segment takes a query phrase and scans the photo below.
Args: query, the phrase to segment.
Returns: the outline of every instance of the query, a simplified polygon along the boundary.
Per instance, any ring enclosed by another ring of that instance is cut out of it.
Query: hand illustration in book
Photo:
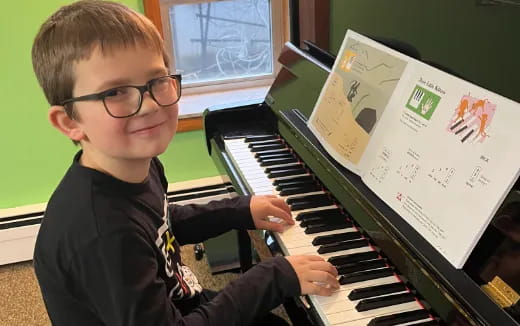
[[[433,100],[432,98],[428,98],[421,106],[421,112],[424,116],[432,107],[433,105]]]
[[[425,94],[425,93],[422,89],[418,88],[416,88],[410,100],[409,104],[415,109],[419,109],[419,105],[423,98]]]

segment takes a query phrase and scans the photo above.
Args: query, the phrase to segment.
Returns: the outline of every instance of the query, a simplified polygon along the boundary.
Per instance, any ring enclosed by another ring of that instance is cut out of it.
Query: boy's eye
[[[161,77],[163,78],[160,78],[156,80],[155,80],[154,84],[157,85],[161,85],[168,84],[170,80],[170,78],[165,77]]]
[[[171,89],[173,85],[173,81],[171,78],[167,77],[165,77],[155,80],[152,86],[152,90],[155,92],[163,92]]]
[[[128,92],[128,88],[124,87],[120,87],[122,88],[117,88],[110,90],[105,93],[105,97],[118,97],[126,95]]]

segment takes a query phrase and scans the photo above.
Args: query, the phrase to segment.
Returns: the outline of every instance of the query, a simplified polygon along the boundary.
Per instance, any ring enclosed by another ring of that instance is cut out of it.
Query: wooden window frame
[[[161,0],[143,0],[144,13],[154,24],[163,38],[164,40],[164,28],[162,20],[161,7]],[[199,130],[203,128],[203,124],[202,117],[193,117],[191,118],[183,118],[179,119],[178,127],[176,132],[182,132],[195,130]],[[283,36],[283,40],[289,40],[288,19],[283,19],[283,30],[285,31]],[[284,0],[281,14],[284,17],[288,17],[288,2]],[[276,58],[274,63],[277,63]],[[275,1],[281,1],[279,0],[272,0]]]
[[[163,38],[164,39],[160,8],[160,0],[143,0],[144,12],[145,14],[154,24]],[[202,121],[202,117],[198,117],[192,118],[179,119],[178,125],[177,132],[183,132],[202,129],[203,125]]]

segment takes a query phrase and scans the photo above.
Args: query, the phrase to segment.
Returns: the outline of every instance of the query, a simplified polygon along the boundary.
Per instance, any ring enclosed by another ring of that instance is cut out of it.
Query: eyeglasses
[[[178,102],[181,95],[181,75],[169,75],[150,80],[145,85],[139,86],[135,86],[131,85],[112,88],[95,94],[91,94],[73,98],[64,101],[60,104],[64,106],[70,103],[81,101],[102,100],[107,113],[114,118],[124,118],[132,116],[138,113],[141,108],[143,100],[143,94],[148,91],[155,102],[160,106],[169,106]]]

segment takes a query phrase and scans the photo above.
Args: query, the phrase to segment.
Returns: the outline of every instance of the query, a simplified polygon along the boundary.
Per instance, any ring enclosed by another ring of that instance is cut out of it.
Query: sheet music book
[[[520,120],[520,104],[402,54],[359,34],[349,30],[338,53],[336,61],[308,121],[308,126],[331,156],[348,169],[360,175],[364,183],[414,228],[457,268],[461,268],[496,211],[518,177],[520,168],[520,152],[518,148],[518,124]]]

